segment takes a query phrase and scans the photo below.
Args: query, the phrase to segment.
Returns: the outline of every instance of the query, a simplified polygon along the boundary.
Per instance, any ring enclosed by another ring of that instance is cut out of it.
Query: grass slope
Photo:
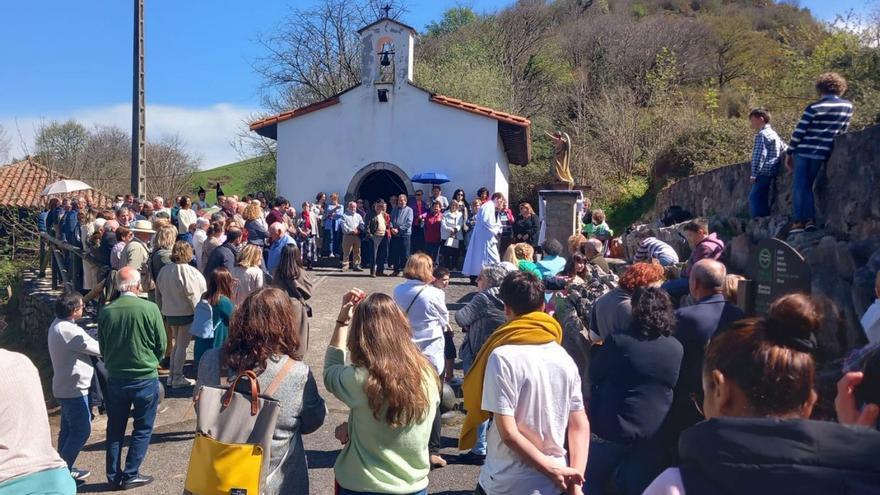
[[[192,193],[194,198],[200,185],[207,190],[207,201],[211,204],[216,201],[215,186],[218,182],[226,195],[237,195],[242,196],[250,192],[246,190],[249,182],[259,175],[260,171],[266,167],[271,166],[271,162],[262,157],[256,157],[206,170],[202,170],[194,174],[192,180]]]

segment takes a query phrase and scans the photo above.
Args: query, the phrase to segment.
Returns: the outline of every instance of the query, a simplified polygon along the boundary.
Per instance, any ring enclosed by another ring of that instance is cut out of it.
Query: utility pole
[[[145,197],[145,83],[144,46],[144,0],[134,0],[133,77],[132,111],[131,176],[131,193],[139,198]]]

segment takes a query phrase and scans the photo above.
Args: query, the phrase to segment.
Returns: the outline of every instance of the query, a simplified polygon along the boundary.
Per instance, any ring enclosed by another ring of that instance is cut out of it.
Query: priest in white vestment
[[[502,227],[496,215],[497,209],[502,207],[504,200],[504,194],[495,192],[491,200],[484,203],[476,214],[475,224],[469,240],[468,247],[463,266],[462,273],[473,278],[478,276],[484,266],[500,262],[500,256],[498,250],[498,240],[497,235],[501,233]]]

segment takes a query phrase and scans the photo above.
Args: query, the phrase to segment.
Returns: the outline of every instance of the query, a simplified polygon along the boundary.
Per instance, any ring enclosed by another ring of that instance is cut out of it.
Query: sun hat
[[[146,220],[136,220],[129,229],[134,232],[151,233],[155,233],[155,230],[153,230],[151,222]]]

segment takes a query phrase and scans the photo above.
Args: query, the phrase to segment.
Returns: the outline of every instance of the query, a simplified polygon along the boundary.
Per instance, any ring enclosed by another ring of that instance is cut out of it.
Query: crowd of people
[[[371,276],[404,276],[389,294],[352,288],[343,295],[323,363],[323,387],[349,408],[348,419],[334,430],[342,448],[334,464],[335,486],[322,489],[341,494],[427,494],[428,472],[448,465],[441,451],[440,399],[445,382],[461,389],[465,416],[459,435],[457,462],[481,466],[474,494],[530,494],[875,493],[880,490],[880,462],[869,453],[880,450],[880,384],[879,301],[862,319],[869,345],[851,354],[840,373],[833,418],[814,414],[818,397],[817,361],[824,306],[804,293],[783,296],[763,315],[748,317],[737,304],[738,275],[726,272],[724,242],[699,218],[682,225],[691,253],[683,264],[673,246],[645,233],[632,260],[611,260],[613,232],[600,208],[586,212],[582,231],[566,239],[540,239],[540,221],[530,203],[521,201],[514,216],[504,195],[481,188],[470,204],[460,189],[448,200],[435,185],[428,200],[403,194],[370,203],[320,193],[297,212],[286,198],[222,197],[210,208],[202,190],[197,201],[181,196],[170,209],[159,196],[148,202],[120,195],[111,209],[96,209],[73,200],[51,200],[39,227],[87,252],[80,285],[58,297],[47,341],[53,368],[52,391],[62,410],[57,449],[53,448],[37,369],[24,356],[0,349],[0,439],[0,493],[72,493],[91,473],[75,466],[97,412],[107,414],[106,477],[113,490],[149,485],[154,479],[140,470],[150,444],[160,396],[160,375],[168,389],[189,392],[236,382],[246,374],[254,392],[264,390],[282,405],[272,435],[260,493],[309,494],[308,460],[302,437],[321,428],[328,410],[304,357],[309,350],[312,283],[308,272],[320,262],[356,272],[368,267]],[[826,76],[818,86],[824,98],[808,109],[786,154],[793,156],[796,188],[811,184],[828,142],[819,125],[843,128],[826,120],[847,113],[839,80]],[[759,161],[755,179],[761,179],[765,165],[783,155],[766,113],[752,112]],[[454,270],[476,284],[476,294],[450,317],[445,292]],[[815,219],[804,191],[796,195],[795,228],[811,229]],[[90,303],[98,311],[96,335],[77,324]],[[753,211],[763,211],[766,180],[754,180]],[[187,349],[193,345],[196,381],[184,375]],[[133,424],[125,462],[120,456],[129,419]],[[456,349],[451,320],[465,333]],[[464,379],[453,374],[459,359]]]

